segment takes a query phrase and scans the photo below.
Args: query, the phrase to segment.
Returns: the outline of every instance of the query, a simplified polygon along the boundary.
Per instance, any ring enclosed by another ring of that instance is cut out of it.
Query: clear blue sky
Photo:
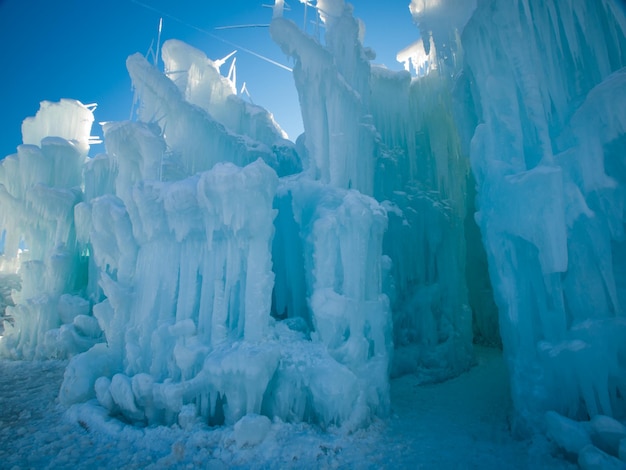
[[[235,43],[290,66],[289,61],[272,41],[266,28],[215,30],[220,26],[244,24],[268,24],[273,12],[261,4],[273,4],[273,0],[206,0],[202,2],[161,0],[0,0],[0,63],[3,69],[0,78],[0,158],[12,153],[21,142],[20,124],[24,118],[35,114],[42,100],[56,101],[62,98],[74,98],[86,103],[97,102],[96,122],[128,119],[132,100],[131,84],[125,66],[126,57],[136,52],[146,53],[152,41],[156,41],[159,18],[164,15],[162,39],[179,38],[202,50],[213,59],[221,58],[236,48],[214,37]],[[283,128],[295,139],[302,129],[297,96],[290,73],[240,50],[237,55],[238,88],[245,81],[254,101],[270,110]],[[398,71],[402,66],[395,61],[395,53],[419,37],[419,33],[408,11],[409,0],[354,0],[355,14],[366,23],[365,44],[375,50],[378,56],[374,63],[383,63]],[[291,0],[292,11],[285,14],[299,24],[303,22],[303,7],[298,0]],[[102,132],[96,123],[91,133],[99,136]],[[141,6],[138,2],[151,6],[154,10]]]

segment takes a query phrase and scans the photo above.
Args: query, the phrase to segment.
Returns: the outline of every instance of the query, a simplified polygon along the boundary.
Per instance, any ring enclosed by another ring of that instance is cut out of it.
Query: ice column
[[[336,187],[347,189],[354,188],[367,195],[373,195],[374,162],[374,147],[375,133],[368,115],[370,68],[367,51],[359,42],[359,24],[352,15],[349,6],[333,10],[326,22],[327,31],[326,38],[327,48],[322,47],[311,37],[302,32],[293,22],[281,17],[275,18],[269,28],[273,38],[287,54],[295,59],[294,77],[299,95],[306,137],[305,144],[310,160],[309,173],[313,178]]]
[[[16,305],[7,308],[7,314],[14,321],[5,323],[5,334],[0,343],[0,352],[13,357],[28,358],[66,355],[87,349],[99,340],[100,331],[94,318],[90,316],[89,302],[69,294],[80,294],[86,282],[86,261],[77,244],[74,220],[74,207],[82,199],[81,182],[81,169],[89,147],[89,135],[94,117],[91,110],[75,100],[63,100],[59,103],[43,102],[36,116],[25,120],[22,127],[24,145],[19,145],[17,153],[2,160],[0,168],[0,224],[6,232],[4,257],[13,258],[26,246],[26,251],[21,252],[19,273],[22,279],[22,290],[13,294]]]
[[[373,199],[353,190],[338,189],[310,179],[306,174],[282,181],[275,203],[279,211],[276,222],[276,236],[273,253],[277,283],[274,290],[273,314],[291,327],[310,335],[313,340],[312,349],[323,357],[311,362],[311,352],[303,351],[290,360],[284,359],[277,372],[278,383],[303,383],[310,391],[321,424],[347,424],[350,429],[359,426],[373,414],[384,415],[389,407],[388,371],[391,354],[391,322],[388,298],[382,292],[383,273],[382,240],[387,223],[386,211]],[[309,370],[297,372],[292,370],[292,363],[309,363]],[[282,409],[285,405],[277,402],[269,402],[271,409]]]

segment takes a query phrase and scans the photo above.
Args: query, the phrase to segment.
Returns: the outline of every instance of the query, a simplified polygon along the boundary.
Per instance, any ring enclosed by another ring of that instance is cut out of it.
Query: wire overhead
[[[149,5],[138,0],[129,0],[133,3],[141,7],[159,14],[163,17],[166,17],[183,25],[205,34],[214,39],[234,47],[258,58],[278,67],[287,71],[292,72],[292,68],[249,49],[245,47],[220,37],[207,30],[194,25],[166,12]],[[247,25],[242,25],[233,27],[231,28],[244,27]],[[227,27],[221,27],[218,29],[230,29]],[[262,25],[256,25],[256,26],[260,27]]]

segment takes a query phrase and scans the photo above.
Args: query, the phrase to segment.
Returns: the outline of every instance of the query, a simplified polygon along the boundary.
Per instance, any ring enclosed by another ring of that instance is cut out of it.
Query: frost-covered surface
[[[349,435],[333,430],[327,433],[307,424],[272,423],[252,417],[245,418],[247,433],[238,425],[214,428],[188,420],[183,426],[138,428],[120,423],[93,404],[78,405],[65,412],[55,401],[66,362],[0,362],[0,465],[4,468],[189,468],[391,468],[517,468],[521,469],[542,468],[567,469],[576,467],[560,459],[555,447],[537,435],[533,441],[515,441],[507,429],[510,410],[505,364],[497,351],[478,348],[478,365],[468,373],[443,384],[419,386],[415,378],[410,376],[391,381],[392,417],[386,421],[377,421],[369,427]]]

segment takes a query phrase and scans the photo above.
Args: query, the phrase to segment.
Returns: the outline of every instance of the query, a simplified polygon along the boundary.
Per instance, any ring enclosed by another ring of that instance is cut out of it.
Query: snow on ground
[[[211,428],[201,423],[193,423],[182,429],[177,426],[139,429],[109,418],[102,409],[92,403],[75,406],[66,411],[55,401],[66,363],[62,361],[29,362],[0,360],[0,469],[44,468],[58,469],[139,468],[206,468],[211,469],[234,468],[413,468],[561,469],[576,468],[553,453],[554,447],[540,436],[528,441],[515,440],[510,435],[508,425],[510,406],[505,364],[498,350],[477,347],[477,365],[461,377],[439,384],[420,386],[413,375],[391,381],[392,415],[388,420],[379,420],[366,429],[348,436],[337,430],[322,431],[311,425],[274,422],[261,444],[238,446],[233,427]]]

